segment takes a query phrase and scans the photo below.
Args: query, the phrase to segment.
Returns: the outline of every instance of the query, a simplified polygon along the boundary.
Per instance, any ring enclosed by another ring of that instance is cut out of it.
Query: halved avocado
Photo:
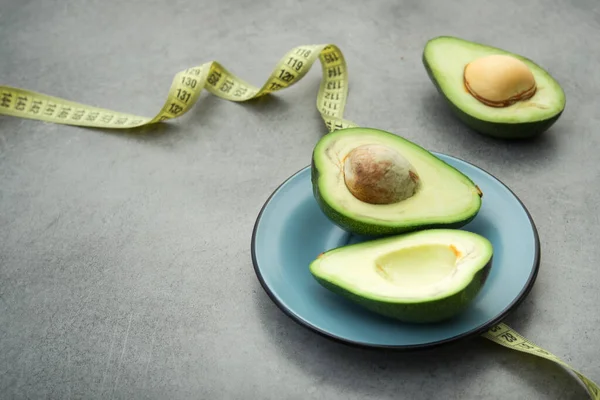
[[[321,209],[328,218],[343,229],[354,234],[372,236],[390,235],[429,228],[459,228],[470,222],[479,212],[482,202],[482,192],[470,178],[418,145],[392,133],[376,129],[360,127],[337,130],[322,137],[317,143],[312,153],[311,176],[314,196]]]
[[[426,42],[422,56],[422,61],[429,77],[440,94],[444,97],[456,116],[470,128],[482,134],[507,139],[528,138],[538,135],[550,128],[560,117],[566,105],[566,96],[560,85],[548,72],[528,58],[494,47],[450,36],[440,36]]]
[[[485,237],[463,230],[442,229],[414,232],[340,247],[320,254],[309,266],[312,276],[324,287],[375,313],[410,323],[428,323],[442,321],[455,317],[469,306],[484,285],[492,265],[493,246]]]

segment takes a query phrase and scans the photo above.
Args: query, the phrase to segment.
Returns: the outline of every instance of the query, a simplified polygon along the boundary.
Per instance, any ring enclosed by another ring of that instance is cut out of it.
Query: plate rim
[[[541,248],[538,230],[530,212],[522,201],[510,187],[488,171],[470,162],[458,157],[443,153],[431,151],[432,155],[449,157],[469,165],[484,172],[501,185],[514,197],[525,212],[533,232],[535,245],[534,254],[534,261],[532,271],[524,287],[508,306],[497,315],[477,327],[454,336],[441,340],[421,344],[405,345],[396,345],[374,344],[348,339],[331,333],[314,325],[308,321],[297,316],[280,302],[264,279],[256,258],[256,239],[258,227],[265,210],[273,198],[285,184],[304,171],[310,168],[310,163],[289,176],[276,187],[264,202],[255,220],[251,237],[251,257],[254,271],[261,286],[273,303],[286,315],[293,321],[312,332],[335,342],[357,348],[366,349],[392,350],[401,352],[430,349],[471,338],[479,336],[495,325],[501,322],[515,310],[527,297],[531,291],[537,279],[541,261]]]

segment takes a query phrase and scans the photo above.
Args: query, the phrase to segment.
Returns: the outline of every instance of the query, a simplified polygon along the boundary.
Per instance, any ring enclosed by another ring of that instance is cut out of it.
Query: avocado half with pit
[[[433,229],[393,236],[340,247],[320,254],[309,266],[312,276],[325,288],[373,312],[405,322],[416,323],[433,323],[453,318],[465,310],[474,300],[484,285],[492,265],[493,245],[484,237],[468,231],[448,229]]]
[[[450,36],[440,36],[426,42],[422,56],[422,61],[429,77],[440,94],[444,97],[458,119],[477,132],[494,137],[508,139],[529,138],[542,133],[551,127],[561,116],[566,104],[566,96],[560,85],[548,72],[528,58],[494,47]]]
[[[370,128],[347,128],[332,132],[322,137],[314,147],[311,165],[311,178],[314,197],[324,214],[333,222],[344,230],[358,235],[377,236],[396,234],[431,228],[459,228],[470,222],[479,212],[482,202],[482,192],[470,178],[417,144],[389,132]]]

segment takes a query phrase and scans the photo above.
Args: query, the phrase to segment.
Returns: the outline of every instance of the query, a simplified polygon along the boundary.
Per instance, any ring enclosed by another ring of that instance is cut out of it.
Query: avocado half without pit
[[[482,134],[506,139],[529,138],[542,133],[551,127],[561,115],[566,105],[565,93],[557,81],[542,67],[525,57],[494,47],[454,37],[441,36],[430,40],[425,45],[422,58],[427,74],[440,94],[444,97],[457,117],[470,128]]]
[[[311,168],[311,178],[314,196],[320,208],[329,219],[346,231],[359,235],[378,236],[397,234],[430,228],[459,228],[470,222],[479,212],[482,202],[482,192],[470,178],[418,145],[392,133],[372,128],[347,128],[330,133],[322,137],[313,150]]]
[[[467,231],[448,229],[432,229],[383,238],[333,249],[319,255],[309,266],[311,274],[323,287],[373,312],[408,323],[430,323],[443,321],[454,317],[461,313],[470,305],[486,282],[492,264],[493,250],[491,243],[484,237]]]

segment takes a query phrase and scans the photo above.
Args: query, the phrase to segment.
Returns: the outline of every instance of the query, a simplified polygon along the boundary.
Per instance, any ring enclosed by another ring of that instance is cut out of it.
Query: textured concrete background
[[[249,248],[252,226],[264,201],[282,180],[308,164],[313,145],[326,130],[314,106],[321,73],[318,63],[302,82],[272,98],[241,106],[204,94],[193,111],[180,119],[135,136],[0,117],[0,392],[5,399],[69,398],[176,399],[585,399],[584,389],[562,369],[546,361],[504,349],[482,339],[423,353],[407,355],[357,350],[326,340],[295,324],[270,302],[253,273]],[[541,233],[542,262],[538,280],[528,299],[506,321],[516,329],[600,382],[599,207],[600,170],[599,159],[600,12],[597,0],[480,1],[218,1],[3,0],[0,10],[0,82],[91,104],[151,116],[162,106],[174,72],[215,59],[254,84],[262,84],[280,57],[295,45],[331,42],[342,47],[350,68],[350,96],[346,116],[359,124],[390,130],[428,148],[469,160],[491,172],[513,189],[528,207]],[[525,143],[499,142],[470,132],[452,117],[428,80],[419,57],[427,39],[444,33],[484,42],[527,55],[548,69],[563,85],[568,97],[567,110],[553,129],[539,139]]]

